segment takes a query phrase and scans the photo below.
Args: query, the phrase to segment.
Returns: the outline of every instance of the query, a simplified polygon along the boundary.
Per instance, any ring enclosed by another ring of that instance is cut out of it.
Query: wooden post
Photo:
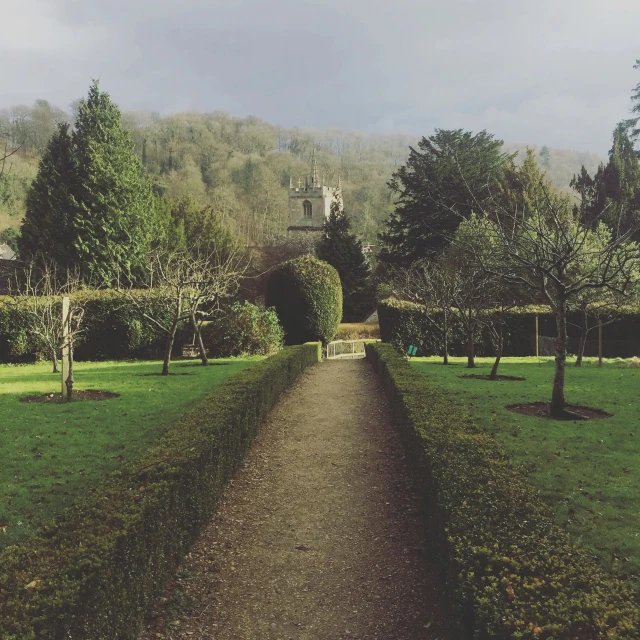
[[[536,354],[536,358],[540,359],[539,358],[539,324],[538,315],[536,315],[535,320],[535,334]]]
[[[599,317],[598,328],[598,367],[602,367],[603,353],[603,343],[602,332],[603,326],[601,317]]]
[[[68,389],[66,383],[69,373],[69,355],[70,351],[69,336],[69,324],[70,298],[66,296],[62,300],[62,364],[61,371],[62,383],[61,387],[62,395],[62,399],[66,401],[68,398]]]

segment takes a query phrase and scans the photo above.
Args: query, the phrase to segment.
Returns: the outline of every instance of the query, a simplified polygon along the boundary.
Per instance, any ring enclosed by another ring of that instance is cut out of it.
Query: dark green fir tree
[[[60,266],[73,267],[78,261],[78,255],[74,243],[76,235],[74,217],[77,209],[74,194],[75,188],[76,165],[69,124],[63,123],[58,125],[57,129],[49,140],[39,165],[39,169],[29,191],[26,202],[26,213],[18,240],[19,255],[24,261],[47,259]]]
[[[338,272],[341,282],[343,294],[343,322],[355,322],[362,321],[365,315],[373,310],[375,300],[371,279],[371,267],[364,253],[361,241],[352,233],[349,218],[342,210],[339,202],[332,203],[330,216],[325,221],[323,234],[316,248],[317,257],[333,266]]]
[[[42,255],[64,268],[76,268],[84,279],[100,285],[111,285],[118,277],[135,278],[152,243],[165,235],[168,216],[155,200],[140,160],[135,154],[130,135],[122,126],[120,110],[102,90],[95,81],[90,88],[87,98],[80,101],[74,131],[70,134],[66,125],[61,125],[49,144],[29,196],[20,245],[21,257],[28,259]]]

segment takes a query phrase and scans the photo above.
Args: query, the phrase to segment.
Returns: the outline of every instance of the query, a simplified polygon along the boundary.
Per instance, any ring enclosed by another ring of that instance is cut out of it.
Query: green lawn
[[[203,367],[191,361],[172,363],[172,376],[143,375],[161,371],[161,362],[133,362],[75,363],[76,389],[97,389],[119,393],[120,397],[102,401],[76,401],[65,404],[20,403],[20,397],[60,391],[60,376],[50,373],[50,364],[20,366],[0,365],[0,548],[31,534],[41,525],[96,485],[104,475],[137,457],[188,409],[203,399],[229,376],[261,359],[260,357],[211,361],[213,366]]]
[[[450,391],[454,399],[472,414],[480,427],[493,434],[500,445],[540,491],[543,498],[552,506],[557,521],[592,550],[609,570],[621,575],[640,576],[640,369],[625,367],[627,363],[619,360],[606,361],[603,368],[597,368],[595,359],[588,359],[582,368],[566,367],[566,399],[568,403],[603,409],[614,415],[609,418],[584,421],[555,421],[516,414],[504,408],[506,404],[550,400],[554,367],[552,358],[519,358],[506,358],[500,366],[500,374],[526,377],[526,382],[489,381],[459,378],[470,372],[464,358],[453,358],[450,366],[442,366],[440,358],[414,358],[411,363],[427,377],[433,386]],[[488,374],[493,359],[481,357],[473,373]]]

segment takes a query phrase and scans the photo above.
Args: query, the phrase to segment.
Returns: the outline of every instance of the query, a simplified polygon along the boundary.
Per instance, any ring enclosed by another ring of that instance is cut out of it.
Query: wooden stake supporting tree
[[[62,328],[62,360],[61,387],[62,399],[66,401],[71,399],[73,381],[70,378],[71,363],[70,358],[69,325],[70,317],[70,298],[66,295],[62,300],[62,314],[61,318]]]

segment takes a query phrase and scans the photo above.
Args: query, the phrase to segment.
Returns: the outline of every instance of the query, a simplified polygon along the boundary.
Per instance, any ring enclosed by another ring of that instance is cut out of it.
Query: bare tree
[[[456,317],[463,329],[466,337],[467,363],[467,368],[475,368],[475,341],[481,330],[487,323],[487,310],[493,306],[491,289],[497,278],[484,270],[482,266],[454,244],[444,254],[442,259],[448,263],[448,271],[452,273],[457,286],[452,288],[452,302],[451,311]]]
[[[500,276],[506,282],[519,285],[541,296],[549,303],[556,319],[557,328],[555,372],[550,410],[551,415],[560,417],[566,414],[564,389],[565,369],[567,350],[567,311],[574,300],[586,290],[608,290],[623,296],[638,285],[638,268],[640,257],[638,246],[630,240],[633,230],[622,233],[615,233],[601,225],[594,227],[583,225],[572,216],[568,200],[548,197],[544,209],[538,208],[531,211],[501,211],[499,216],[483,219],[484,235],[490,245],[498,248],[494,251],[479,251],[476,243],[462,243],[470,254],[488,273]],[[598,234],[598,243],[593,235]]]
[[[218,310],[222,302],[235,294],[248,265],[241,251],[236,249],[226,249],[220,252],[194,253],[163,248],[152,253],[149,257],[146,272],[146,287],[140,292],[134,293],[131,288],[118,287],[121,294],[141,309],[143,315],[166,335],[162,375],[168,375],[172,352],[178,328],[186,321],[191,321],[196,336],[199,353],[203,365],[208,365],[208,360],[200,330],[203,309],[209,314]]]
[[[14,149],[8,151],[8,145],[5,141],[4,150],[2,154],[2,157],[0,157],[0,177],[3,175],[6,167],[6,162],[9,157],[18,152],[22,145],[21,145]]]
[[[80,279],[77,273],[68,271],[63,273],[50,263],[43,259],[36,268],[33,263],[25,267],[22,273],[16,274],[16,281],[10,292],[10,298],[16,309],[26,321],[25,330],[34,342],[37,349],[43,350],[52,363],[53,373],[59,373],[58,362],[64,346],[68,347],[68,372],[67,379],[63,381],[67,389],[67,400],[72,399],[74,381],[73,372],[73,361],[74,347],[82,331],[82,322],[84,317],[85,307],[83,299],[76,294],[80,289]],[[63,307],[62,302],[64,297],[70,297],[67,319],[62,317]]]
[[[443,364],[448,365],[449,361],[448,354],[454,302],[461,294],[460,290],[462,285],[458,272],[446,260],[442,259],[435,261],[417,261],[408,269],[399,269],[393,274],[394,290],[394,295],[400,298],[414,303],[418,305],[424,324],[433,328],[440,338],[443,357]]]

